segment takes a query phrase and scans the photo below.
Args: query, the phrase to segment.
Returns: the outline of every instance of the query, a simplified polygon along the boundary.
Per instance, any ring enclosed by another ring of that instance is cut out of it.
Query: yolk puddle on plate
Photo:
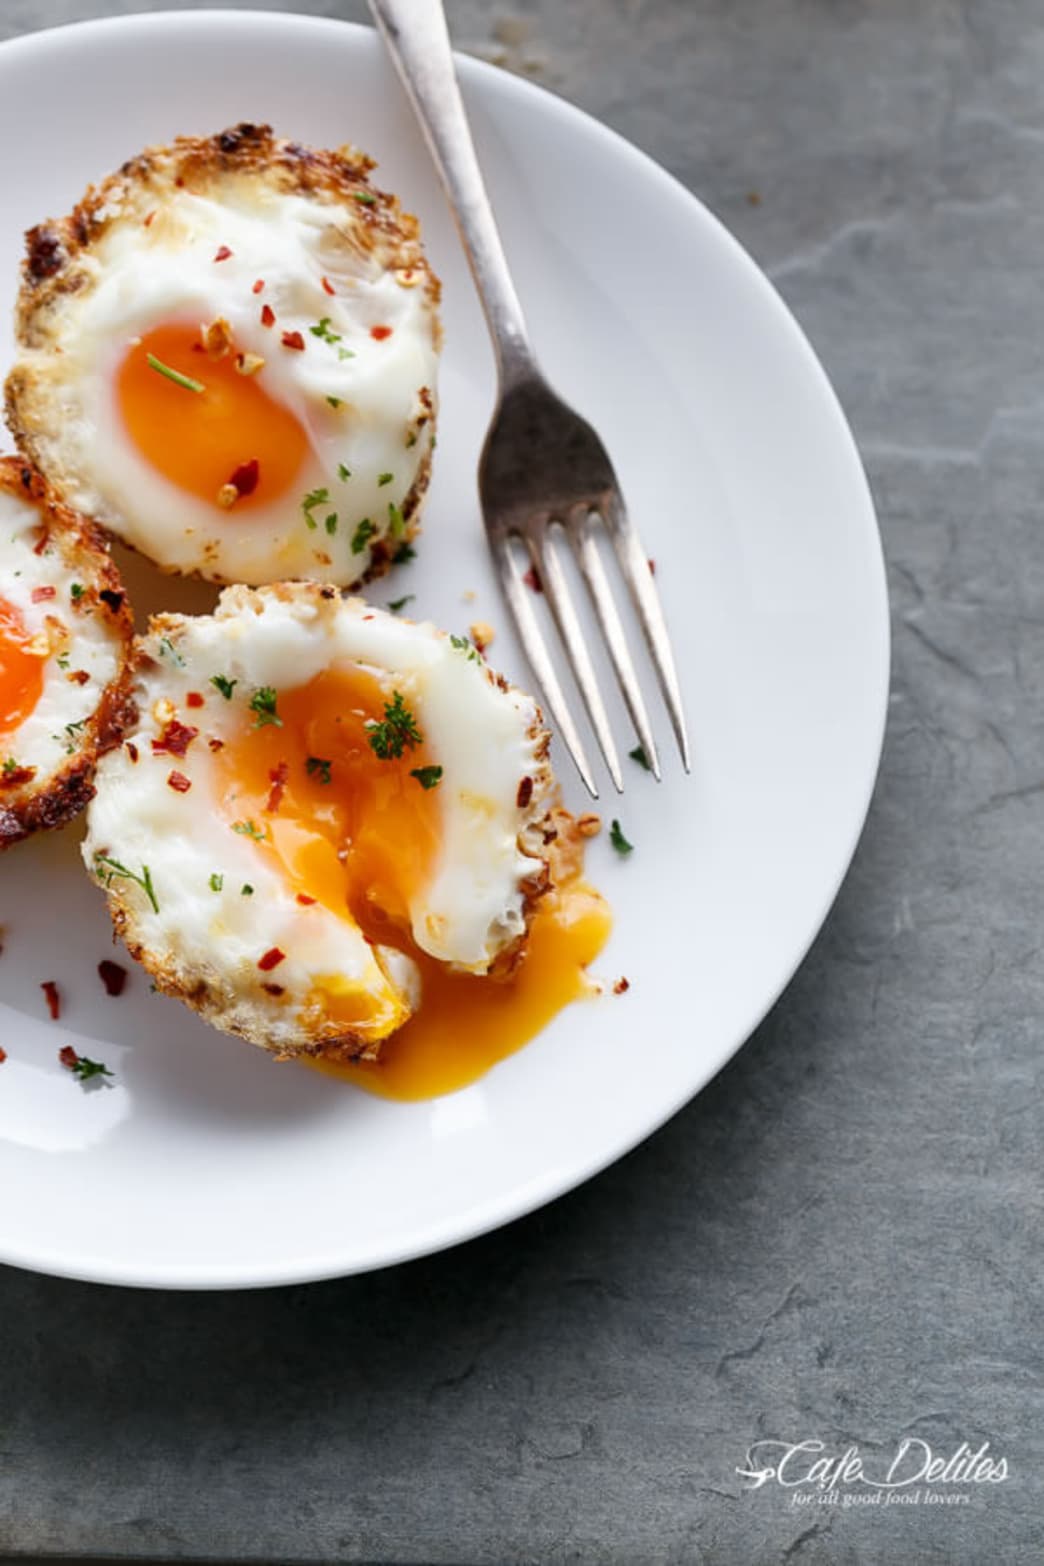
[[[432,876],[442,835],[439,786],[426,789],[411,773],[438,763],[422,741],[390,759],[379,759],[370,744],[368,724],[384,720],[389,695],[373,675],[357,670],[320,672],[308,685],[278,694],[279,725],[267,722],[248,731],[216,755],[222,789],[235,819],[267,833],[258,851],[274,853],[294,894],[318,901],[340,918],[351,917],[371,942],[404,950],[421,970],[422,1002],[413,1017],[382,1044],[379,1061],[308,1062],[317,1069],[393,1099],[430,1098],[471,1083],[538,1033],[563,1007],[592,990],[584,970],[604,946],[612,922],[604,899],[582,881],[579,846],[562,846],[556,887],[540,901],[531,922],[527,955],[509,978],[495,979],[452,972],[416,947],[409,933],[409,903]],[[324,996],[324,1012],[349,1026],[366,1020],[364,995]]]
[[[232,520],[254,505],[273,501],[290,489],[299,474],[308,451],[308,436],[295,415],[265,391],[265,367],[248,376],[236,370],[236,346],[216,360],[203,350],[199,328],[179,322],[158,326],[131,345],[116,374],[116,393],[123,421],[136,447],[149,464],[171,482],[218,507],[218,492],[256,461],[254,488],[240,496],[226,512]],[[202,391],[189,389],[150,364],[149,355],[172,371],[204,386]],[[272,352],[282,351],[276,339]]]
[[[0,736],[16,729],[35,709],[43,688],[44,659],[37,653],[30,651],[30,642],[21,612],[5,600],[0,599]]]

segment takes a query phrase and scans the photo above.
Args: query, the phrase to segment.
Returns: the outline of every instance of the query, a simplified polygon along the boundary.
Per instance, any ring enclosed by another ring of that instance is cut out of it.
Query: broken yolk
[[[231,517],[254,505],[271,503],[293,486],[308,454],[308,434],[292,412],[264,390],[264,367],[249,376],[238,371],[235,345],[220,358],[212,358],[203,348],[199,329],[183,323],[160,325],[133,344],[123,360],[116,377],[116,393],[123,421],[139,452],[151,466],[180,488],[219,507],[218,493],[246,468],[257,462],[256,478],[249,492],[240,491],[227,512]],[[202,392],[185,387],[149,364],[149,355],[171,370],[204,386]]]
[[[606,942],[612,922],[604,899],[582,881],[580,848],[561,854],[555,889],[541,899],[532,917],[526,955],[507,978],[459,974],[419,949],[411,937],[409,907],[431,879],[441,838],[440,786],[425,790],[411,771],[438,763],[422,742],[395,758],[380,760],[370,744],[368,723],[383,721],[390,693],[369,673],[327,670],[296,690],[278,694],[280,724],[252,728],[217,754],[219,781],[234,819],[252,823],[267,836],[259,851],[275,854],[293,894],[355,921],[369,942],[403,950],[420,970],[421,999],[418,1011],[381,1043],[377,1061],[307,1061],[317,1069],[393,1099],[426,1099],[463,1087],[527,1042],[569,1003],[592,990],[584,971]],[[375,1003],[357,989],[336,993],[332,986],[321,997],[323,1015],[349,1028],[373,1029]]]
[[[42,692],[44,659],[30,650],[30,641],[19,609],[0,598],[0,734],[7,734],[25,721],[35,708]]]

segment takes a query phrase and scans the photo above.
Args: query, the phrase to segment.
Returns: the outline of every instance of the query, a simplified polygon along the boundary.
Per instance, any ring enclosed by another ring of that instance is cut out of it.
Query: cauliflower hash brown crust
[[[434,961],[416,946],[423,930],[442,926],[417,914],[392,948],[364,935],[344,907],[344,882],[337,880],[340,913],[316,905],[317,883],[299,879],[272,854],[284,786],[293,789],[304,770],[292,740],[299,691],[345,658],[371,675],[388,656],[387,683],[405,690],[446,775],[435,789],[416,786],[416,796],[442,810],[440,854],[462,841],[448,823],[458,799],[473,800],[474,761],[444,748],[446,712],[461,700],[476,707],[475,732],[501,724],[491,742],[511,795],[501,814],[508,838],[491,856],[480,843],[478,887],[491,862],[508,864],[511,908],[502,899],[476,915],[486,934],[448,967],[504,981],[525,958],[532,914],[552,883],[550,867],[569,839],[572,819],[559,808],[540,708],[454,638],[340,595],[329,584],[289,583],[225,590],[213,617],[160,615],[136,644],[134,692],[141,718],[121,749],[107,757],[89,818],[84,861],[105,889],[114,930],[161,991],[181,1000],[213,1026],[264,1048],[278,1058],[377,1059],[382,1041],[409,1019],[418,999],[413,960]],[[355,1027],[326,1008],[317,974],[356,974],[361,988],[371,984],[377,1022]],[[267,772],[274,790],[259,807],[237,791],[239,748],[269,740],[279,748],[266,754],[293,756],[291,783],[284,763]],[[181,810],[188,824],[174,861],[158,862],[157,848]],[[425,706],[425,680],[446,679],[449,699]],[[312,793],[320,810],[335,804],[341,761],[333,761],[333,790]],[[277,657],[303,686],[273,689]],[[484,818],[479,810],[462,822],[465,837],[480,839]],[[155,813],[143,800],[172,764],[178,771],[155,794]],[[205,927],[196,937],[184,909],[202,906]],[[370,648],[370,636],[389,637],[392,655]],[[477,894],[467,882],[463,904],[471,913]],[[428,908],[439,904],[429,884],[420,890]],[[114,860],[133,874],[109,873]],[[414,647],[412,668],[402,649]]]
[[[74,601],[48,586],[35,589],[44,604],[54,601],[38,634],[46,638],[51,655],[46,660],[46,679],[58,685],[66,699],[86,690],[89,681],[76,656],[80,636],[88,626],[96,643],[108,648],[111,671],[91,709],[54,739],[48,765],[6,766],[0,773],[0,851],[37,831],[60,827],[82,811],[94,794],[93,780],[98,759],[118,743],[124,730],[136,717],[130,691],[133,620],[119,573],[110,558],[103,535],[95,525],[57,500],[40,475],[18,457],[1,457],[0,462],[0,506],[7,506],[7,497],[36,512],[27,559],[38,559],[43,567],[56,561],[78,589]],[[0,739],[0,749],[11,749],[17,756],[19,730]]]
[[[304,197],[332,210],[330,232],[346,253],[396,275],[427,307],[431,344],[436,354],[442,340],[438,311],[440,284],[426,262],[415,217],[403,210],[397,198],[369,184],[374,161],[351,146],[335,150],[314,149],[275,136],[269,126],[242,123],[209,137],[178,137],[170,145],[147,148],[88,191],[68,216],[44,221],[27,232],[15,330],[21,356],[5,381],[6,419],[18,449],[40,469],[57,495],[88,512],[132,547],[150,553],[145,543],[128,535],[121,524],[125,508],[101,495],[81,456],[69,459],[59,432],[69,420],[67,320],[71,304],[96,288],[105,270],[99,248],[116,226],[148,225],[167,199],[180,194],[218,198],[226,191],[234,204],[237,186],[262,182],[268,191]],[[420,387],[404,430],[414,477],[401,499],[388,490],[380,497],[398,499],[395,534],[372,538],[353,581],[336,578],[325,567],[321,546],[307,569],[280,570],[279,576],[315,577],[355,588],[385,573],[395,557],[417,533],[422,502],[429,483],[436,405],[433,385]],[[199,559],[186,566],[157,560],[160,569],[223,583],[270,579],[222,566],[216,546],[201,542]]]

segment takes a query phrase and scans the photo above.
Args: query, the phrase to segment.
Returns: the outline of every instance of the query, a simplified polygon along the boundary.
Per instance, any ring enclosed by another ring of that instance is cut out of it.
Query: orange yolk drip
[[[34,710],[42,692],[44,660],[40,655],[29,650],[30,643],[20,611],[5,600],[0,599],[0,734],[5,734],[17,728]]]
[[[381,1045],[378,1062],[310,1062],[315,1068],[392,1099],[426,1099],[465,1086],[527,1042],[565,1006],[591,990],[584,970],[604,946],[612,923],[605,900],[582,881],[578,862],[570,866],[560,885],[541,900],[532,919],[527,955],[507,980],[454,973],[419,949],[410,936],[409,905],[432,877],[441,837],[440,785],[426,791],[410,771],[437,763],[422,743],[389,760],[380,760],[370,746],[367,721],[382,721],[388,694],[371,675],[325,670],[304,687],[278,695],[281,724],[253,728],[216,754],[220,784],[233,820],[250,821],[269,835],[257,851],[275,854],[290,890],[356,922],[370,942],[402,949],[420,970],[422,997],[417,1013]],[[323,1013],[348,1027],[369,1020],[364,994],[324,995]],[[330,783],[324,783],[316,761],[329,763]],[[285,776],[276,801],[272,798],[273,779]]]
[[[199,328],[177,323],[157,327],[131,346],[116,375],[116,393],[123,421],[139,452],[151,466],[174,484],[220,508],[217,495],[247,463],[258,462],[257,481],[251,493],[240,495],[226,513],[232,517],[257,504],[266,504],[284,494],[296,481],[308,452],[308,435],[295,416],[263,389],[264,368],[248,376],[236,370],[236,347],[217,360],[203,350]],[[150,365],[149,354],[169,368],[205,386],[201,393],[181,386]]]

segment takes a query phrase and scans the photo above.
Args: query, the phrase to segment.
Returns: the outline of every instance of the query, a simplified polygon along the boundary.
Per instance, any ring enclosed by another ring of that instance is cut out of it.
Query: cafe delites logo
[[[821,1440],[808,1439],[795,1442],[769,1439],[758,1440],[748,1448],[744,1463],[735,1470],[750,1491],[772,1484],[784,1491],[791,1506],[832,1505],[843,1507],[878,1505],[968,1505],[973,1495],[1004,1482],[1010,1474],[1006,1458],[993,1453],[988,1439],[975,1448],[963,1441],[953,1451],[938,1451],[923,1437],[904,1436],[893,1451],[864,1456],[856,1444],[831,1452]]]

